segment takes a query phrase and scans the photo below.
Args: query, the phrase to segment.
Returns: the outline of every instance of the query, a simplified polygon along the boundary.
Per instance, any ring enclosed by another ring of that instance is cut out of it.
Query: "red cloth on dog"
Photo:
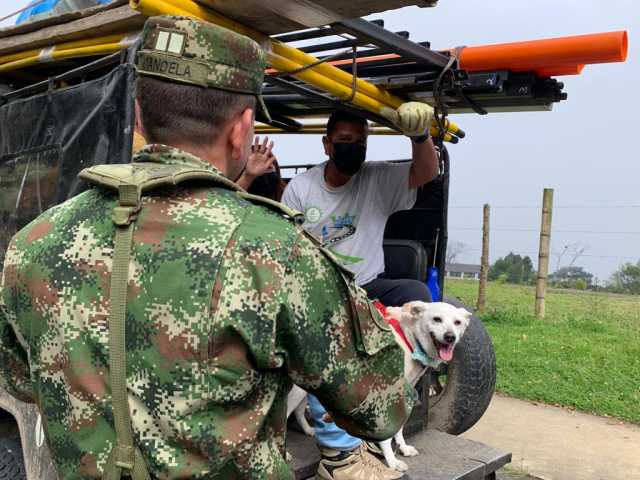
[[[398,320],[388,315],[386,308],[379,300],[375,300],[373,303],[376,308],[383,317],[387,322],[395,331],[398,334],[409,349],[412,354],[415,350],[409,341],[406,336],[400,325]]]

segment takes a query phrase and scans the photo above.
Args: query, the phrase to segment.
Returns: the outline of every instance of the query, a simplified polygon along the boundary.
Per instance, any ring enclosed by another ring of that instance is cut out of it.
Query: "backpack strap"
[[[95,185],[110,189],[118,190],[120,186],[125,184],[135,186],[138,191],[138,196],[142,196],[143,193],[150,190],[167,186],[174,186],[184,182],[198,180],[211,182],[232,190],[241,191],[240,187],[230,180],[214,171],[187,164],[172,165],[149,162],[141,162],[137,163],[97,165],[80,171],[79,177]]]
[[[119,480],[124,475],[136,480],[150,480],[150,476],[143,456],[139,448],[135,446],[126,383],[126,349],[125,328],[128,275],[134,224],[141,207],[141,199],[143,192],[159,187],[173,185],[190,180],[208,180],[238,190],[235,184],[212,171],[187,165],[168,165],[152,163],[134,163],[122,165],[99,165],[83,170],[79,176],[93,184],[118,191],[118,202],[112,213],[112,217],[116,230],[112,273],[110,287],[109,335],[109,365],[116,444],[112,448],[103,471],[103,480]]]
[[[134,444],[126,382],[126,356],[125,335],[126,301],[130,254],[135,219],[141,205],[140,192],[136,186],[124,184],[119,187],[118,205],[113,210],[112,219],[116,227],[116,233],[110,291],[109,334],[109,364],[112,395],[112,406],[116,436],[116,444],[112,449],[103,472],[103,480],[118,480],[124,475],[128,475],[134,480],[150,480],[150,476],[144,459],[140,451]]]
[[[293,220],[296,224],[300,224],[304,223],[304,214],[294,209],[292,209],[283,204],[265,197],[251,194],[244,191],[238,191],[237,195],[246,200],[252,203],[264,206],[280,214]]]

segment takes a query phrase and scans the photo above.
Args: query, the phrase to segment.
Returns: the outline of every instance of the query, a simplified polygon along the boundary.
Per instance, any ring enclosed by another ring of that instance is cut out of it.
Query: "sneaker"
[[[321,448],[321,452],[322,456],[318,468],[316,476],[316,480],[411,480],[406,474],[390,469],[383,463],[368,452],[364,441],[362,444],[352,450],[344,452],[325,448]]]

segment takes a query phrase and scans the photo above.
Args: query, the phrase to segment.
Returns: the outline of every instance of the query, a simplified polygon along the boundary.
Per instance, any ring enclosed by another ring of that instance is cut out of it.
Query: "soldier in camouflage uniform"
[[[0,294],[0,385],[19,399],[37,404],[42,414],[46,438],[61,479],[130,477],[134,478],[281,479],[294,478],[284,458],[286,398],[293,381],[316,395],[345,430],[367,439],[388,439],[405,421],[413,404],[413,393],[403,378],[403,358],[385,324],[347,273],[301,229],[299,214],[273,202],[246,194],[232,181],[241,175],[253,137],[253,117],[265,67],[264,54],[255,42],[232,32],[188,18],[158,17],[147,20],[137,63],[140,75],[136,103],[145,137],[154,143],[143,148],[129,165],[95,167],[82,176],[101,184],[42,214],[13,238],[7,251]],[[193,132],[209,121],[217,114],[218,129],[208,131],[208,143]],[[215,92],[219,108],[204,110],[196,104]],[[122,232],[131,232],[132,241],[122,257],[119,245]],[[184,129],[174,132],[175,118],[191,108],[200,113],[177,120]],[[153,97],[166,86],[181,98]],[[118,390],[124,391],[124,407],[114,407]],[[156,186],[141,194],[141,178]],[[131,430],[131,442],[120,438],[123,427]],[[125,192],[133,192],[134,203],[127,203]],[[113,269],[125,257],[125,270]],[[113,368],[117,355],[123,367]]]

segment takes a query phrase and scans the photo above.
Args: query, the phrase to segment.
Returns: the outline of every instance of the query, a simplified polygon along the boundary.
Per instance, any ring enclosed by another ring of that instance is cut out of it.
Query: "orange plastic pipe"
[[[535,71],[539,74],[558,71],[555,75],[568,74],[563,72],[579,73],[579,66],[587,64],[617,62],[626,61],[628,46],[627,31],[612,32],[520,42],[470,47],[463,48],[460,55],[460,67],[471,72],[480,71],[489,71],[505,69],[513,71]]]
[[[581,73],[585,66],[586,65],[567,65],[563,66],[552,67],[539,69],[538,68],[537,72],[539,76],[552,76],[573,75],[577,75]]]
[[[597,63],[620,62],[625,60],[627,55],[627,32],[615,32],[523,42],[470,47],[466,47],[462,50],[460,60],[461,68],[471,71],[485,71],[506,69],[513,71],[535,71],[541,76],[577,75],[581,73],[587,63]],[[357,58],[356,63],[361,64],[388,59],[401,58],[396,54],[383,54],[375,56]],[[334,66],[348,65],[352,63],[352,59],[327,62]],[[276,73],[276,69],[268,69],[266,73]]]

